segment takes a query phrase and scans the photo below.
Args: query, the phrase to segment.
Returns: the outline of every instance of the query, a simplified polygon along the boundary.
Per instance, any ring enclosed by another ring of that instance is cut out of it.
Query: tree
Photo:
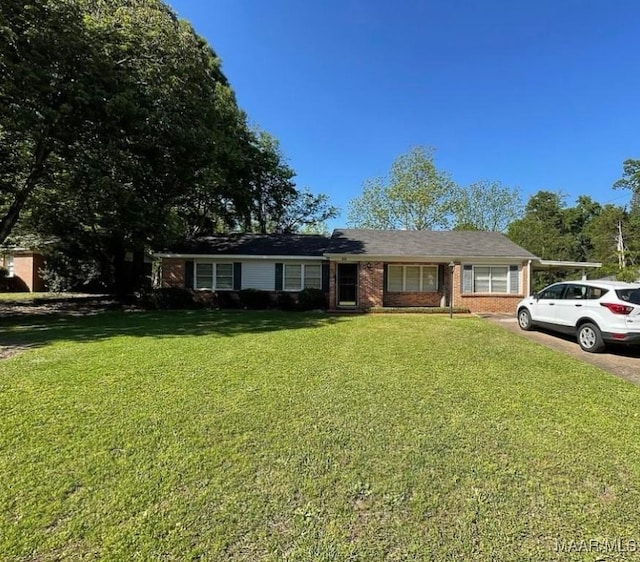
[[[640,160],[628,159],[623,162],[623,177],[614,183],[614,188],[619,189],[627,189],[631,191],[632,195],[631,207],[633,212],[640,212]]]
[[[628,159],[623,162],[623,177],[614,184],[614,188],[621,189],[627,189],[631,191],[632,195],[627,225],[625,231],[627,235],[626,239],[629,247],[631,260],[632,259],[636,265],[640,256],[640,160]]]
[[[331,204],[328,196],[324,194],[314,195],[307,187],[302,190],[298,190],[292,198],[287,202],[279,216],[275,217],[275,228],[276,232],[292,233],[301,231],[307,233],[323,233],[327,232],[326,223],[327,220],[337,217],[339,213],[339,209]]]
[[[278,141],[271,135],[263,131],[256,131],[255,157],[251,168],[252,172],[249,185],[249,212],[245,215],[244,230],[265,233],[275,230],[275,226],[278,219],[282,214],[287,203],[296,196],[295,184],[293,180],[295,173],[286,162]]]
[[[507,231],[508,237],[534,254],[546,259],[567,260],[574,260],[575,250],[575,241],[572,235],[566,230],[564,212],[564,199],[560,194],[547,191],[541,191],[531,196],[525,207],[525,212],[522,218],[516,220],[509,224]]]
[[[622,223],[623,231],[628,232],[629,216],[625,209],[619,206],[611,204],[605,204],[600,210],[584,227],[584,236],[590,241],[591,251],[588,259],[592,261],[602,262],[606,270],[612,272],[618,268],[617,244],[616,236],[618,232],[618,225]]]
[[[520,193],[518,189],[506,187],[497,181],[489,182],[485,180],[471,184],[468,188],[458,188],[453,199],[452,208],[454,219],[454,230],[478,230],[503,232],[511,222],[521,216],[522,210],[522,205]]]
[[[426,230],[448,227],[451,207],[451,198],[456,189],[455,184],[446,173],[437,170],[433,157],[433,149],[416,147],[396,159],[392,165],[388,178],[374,178],[364,182],[362,195],[352,200],[349,205],[348,221],[349,225],[362,228]]]
[[[79,130],[96,119],[104,89],[102,52],[93,44],[82,19],[82,12],[77,2],[26,2],[15,0],[5,0],[0,5],[0,143],[0,245],[4,242],[18,221],[22,211],[44,176],[49,172],[50,157],[57,148],[73,142]]]
[[[130,289],[141,283],[145,250],[185,237],[241,227],[265,232],[282,226],[291,229],[318,219],[327,208],[323,195],[310,199],[296,190],[293,171],[286,163],[276,140],[268,134],[250,130],[213,49],[161,0],[8,0],[0,4],[0,67],[0,244],[12,233],[36,233],[59,242],[55,248],[69,259],[57,261],[62,265],[85,256],[86,271],[98,271],[105,288]],[[293,214],[297,206],[318,216]]]
[[[28,5],[12,1],[1,5],[3,28],[11,30],[12,46],[3,53],[3,94],[9,101],[0,114],[0,152],[10,155],[9,164],[2,167],[3,199],[0,240],[4,240],[27,205],[38,212],[30,212],[28,228],[63,240],[71,238],[99,263],[106,278],[119,279],[127,250],[132,250],[140,266],[145,246],[166,240],[177,202],[198,182],[227,171],[223,163],[231,159],[230,152],[247,152],[249,144],[238,134],[247,128],[214,51],[160,0],[122,0],[114,3],[97,0],[69,0],[65,2],[35,0]],[[239,191],[245,187],[229,181]]]

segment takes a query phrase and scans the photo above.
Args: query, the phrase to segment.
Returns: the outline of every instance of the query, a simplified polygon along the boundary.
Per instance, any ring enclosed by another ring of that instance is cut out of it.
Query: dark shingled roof
[[[226,235],[209,236],[197,238],[175,246],[161,253],[201,255],[215,254],[228,255],[269,256],[322,256],[326,250],[330,241],[329,237],[318,235],[290,234],[230,234]]]
[[[378,256],[417,257],[442,258],[485,257],[535,259],[534,255],[516,244],[500,233],[480,231],[424,231],[402,230],[336,229],[333,233],[327,254],[349,254]]]

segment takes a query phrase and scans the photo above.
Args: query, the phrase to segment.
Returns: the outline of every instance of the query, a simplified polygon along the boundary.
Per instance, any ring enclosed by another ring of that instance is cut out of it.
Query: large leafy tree
[[[58,2],[5,0],[0,5],[0,161],[0,243],[4,242],[18,221],[21,212],[43,180],[51,171],[53,156],[60,149],[73,144],[82,130],[101,120],[103,105],[102,97],[107,89],[105,83],[105,59],[98,45],[94,43],[83,21],[81,7],[77,2],[65,1]]]
[[[631,191],[632,195],[631,207],[633,211],[640,213],[640,160],[636,159],[628,159],[623,162],[623,175],[621,179],[614,183],[614,188],[619,189],[627,189]]]
[[[48,30],[47,13],[60,5],[69,7],[69,18],[77,29],[61,53],[69,53],[70,61],[83,60],[80,70],[71,65],[59,78],[58,53],[50,53],[44,39],[31,51],[19,44],[17,51],[30,55],[20,63],[28,69],[41,60],[52,59],[49,81],[55,85],[54,95],[36,99],[42,107],[34,113],[50,113],[51,124],[20,122],[13,129],[27,137],[26,146],[34,146],[32,160],[37,160],[38,142],[48,148],[49,174],[40,173],[41,192],[35,192],[39,182],[25,186],[32,198],[31,228],[62,240],[67,245],[79,246],[98,261],[106,279],[121,280],[126,250],[133,250],[140,266],[145,246],[160,242],[167,233],[173,206],[221,157],[241,115],[214,53],[186,22],[178,20],[168,7],[157,0],[133,0],[114,2],[79,0],[72,2],[34,2],[44,13],[28,9],[14,14],[20,24],[20,17],[27,18],[24,27],[35,34],[59,36],[59,29]],[[61,96],[68,102],[64,108],[73,118],[62,119],[51,100]],[[83,87],[65,88],[65,84],[83,83]],[[39,135],[37,143],[27,138]]]
[[[573,235],[567,228],[565,222],[564,199],[560,194],[548,191],[541,191],[531,196],[525,207],[525,211],[523,216],[509,224],[506,234],[514,241],[536,255],[547,259],[568,260],[574,260],[576,243]]]
[[[459,230],[478,230],[503,232],[511,222],[520,217],[522,213],[522,203],[519,189],[506,187],[497,181],[481,181],[476,182],[465,188],[458,188],[454,194],[451,206],[454,220],[454,229]]]
[[[288,206],[307,197],[295,189],[292,170],[287,166],[274,138],[249,129],[213,50],[161,0],[8,0],[0,5],[0,32],[4,40],[0,48],[0,157],[0,244],[13,231],[36,232],[59,241],[58,253],[93,260],[100,277],[112,286],[124,276],[126,255],[133,253],[137,272],[141,273],[144,248],[161,245],[171,239],[242,227],[266,231],[277,226]]]
[[[405,154],[399,156],[392,165],[388,177],[367,180],[364,185],[362,195],[352,200],[349,205],[348,223],[352,226],[363,228],[424,230],[449,227],[449,217],[451,209],[451,197],[457,188],[447,173],[437,170],[434,161],[433,150],[420,147],[415,147]]]
[[[631,214],[623,207],[610,204],[602,205],[587,196],[579,196],[574,206],[566,206],[561,194],[545,191],[541,191],[531,196],[527,204],[523,217],[512,222],[507,229],[508,236],[516,242],[542,258],[549,259],[575,261],[594,261],[603,263],[600,275],[626,274],[630,272],[620,272],[618,264],[618,238],[619,228],[625,236],[625,247],[628,264],[633,265],[638,263],[638,246],[632,235],[633,227]],[[556,275],[546,273],[541,275],[539,281],[543,284],[556,280]]]

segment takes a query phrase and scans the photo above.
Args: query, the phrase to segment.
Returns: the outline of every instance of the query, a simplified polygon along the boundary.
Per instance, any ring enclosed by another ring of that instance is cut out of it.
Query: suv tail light
[[[634,306],[629,306],[617,303],[608,303],[602,302],[600,305],[607,308],[614,314],[628,315],[634,310]]]

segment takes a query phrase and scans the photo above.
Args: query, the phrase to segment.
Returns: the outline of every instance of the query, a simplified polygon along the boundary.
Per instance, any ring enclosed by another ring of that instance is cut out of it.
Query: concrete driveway
[[[494,323],[523,337],[572,356],[582,361],[593,365],[636,384],[640,385],[640,346],[631,347],[621,346],[608,346],[604,353],[596,354],[587,353],[581,350],[575,338],[558,334],[538,328],[528,332],[521,330],[518,325],[515,316],[497,315],[482,315],[482,317]]]

